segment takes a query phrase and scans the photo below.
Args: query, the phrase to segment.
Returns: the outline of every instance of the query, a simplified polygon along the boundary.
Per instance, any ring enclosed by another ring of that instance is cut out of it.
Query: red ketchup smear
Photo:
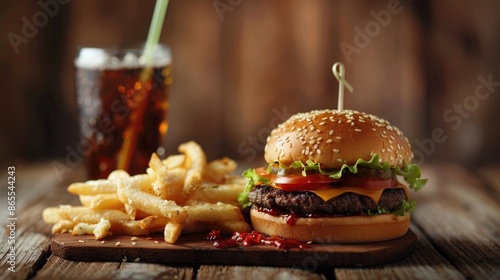
[[[291,213],[286,216],[286,223],[291,226],[295,224],[297,220],[298,216],[296,215],[297,214]]]
[[[261,234],[257,231],[245,232],[234,232],[230,239],[222,239],[219,230],[213,230],[207,234],[207,240],[214,241],[213,246],[217,248],[223,249],[227,248],[243,246],[262,245],[272,246],[281,249],[286,249],[297,248],[301,249],[308,248],[310,247],[306,244],[296,240],[280,238],[281,237],[271,237]]]

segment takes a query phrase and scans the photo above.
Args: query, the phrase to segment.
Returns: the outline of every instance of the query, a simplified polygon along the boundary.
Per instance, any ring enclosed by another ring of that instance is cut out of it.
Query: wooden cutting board
[[[139,237],[132,242],[131,236],[108,236],[102,241],[96,241],[92,235],[74,236],[70,234],[57,234],[52,238],[51,245],[52,253],[65,259],[79,261],[113,261],[165,263],[172,264],[206,264],[231,265],[293,266],[308,269],[324,265],[340,267],[353,267],[378,265],[394,261],[404,257],[410,253],[417,239],[415,234],[410,230],[403,236],[394,240],[364,244],[312,244],[306,249],[290,249],[286,250],[264,245],[219,249],[212,246],[212,242],[205,239],[205,235],[198,234],[182,235],[174,245],[163,242],[163,236]]]

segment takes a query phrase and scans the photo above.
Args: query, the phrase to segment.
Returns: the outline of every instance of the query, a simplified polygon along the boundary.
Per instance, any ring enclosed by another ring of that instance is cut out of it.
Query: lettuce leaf
[[[320,164],[309,160],[304,163],[300,161],[296,161],[287,166],[279,162],[277,162],[281,168],[287,169],[290,168],[302,168],[302,175],[306,177],[307,171],[315,171],[335,179],[340,179],[346,170],[355,174],[358,172],[358,168],[365,168],[385,171],[392,170],[397,175],[402,176],[407,183],[409,188],[418,191],[423,188],[427,181],[427,179],[421,179],[421,170],[419,166],[415,164],[410,164],[406,161],[403,162],[403,167],[395,166],[396,167],[391,167],[388,162],[381,162],[379,155],[375,153],[369,161],[358,159],[355,164],[351,165],[343,164],[340,169],[332,170],[325,170],[321,168]],[[251,206],[251,203],[248,199],[248,194],[257,182],[267,183],[269,180],[258,175],[255,171],[255,169],[248,169],[241,174],[249,180],[243,192],[239,195],[238,200],[243,209]],[[407,209],[413,209],[411,205],[405,205],[402,210],[398,212],[405,213],[411,210],[405,210]],[[267,171],[269,171],[272,164],[270,164]]]
[[[368,210],[367,214],[370,215],[377,215],[390,213],[390,212],[384,209],[379,206],[375,212],[373,212],[370,210]]]
[[[405,216],[409,213],[413,213],[416,208],[416,202],[412,199],[409,201],[404,200],[403,199],[402,204],[399,208],[394,211],[390,212],[393,213],[395,215],[401,216]]]
[[[240,193],[238,197],[238,201],[241,206],[242,210],[246,208],[251,207],[252,203],[250,202],[248,198],[248,194],[252,189],[257,182],[263,183],[267,183],[270,181],[269,180],[258,175],[255,171],[255,169],[248,169],[243,172],[242,176],[248,179],[249,179],[242,193]]]
[[[379,207],[376,211],[372,211],[368,210],[368,215],[377,215],[391,213],[398,216],[405,216],[409,213],[413,213],[416,208],[416,203],[412,198],[410,201],[404,200],[402,201],[402,205],[395,210],[391,212]]]
[[[306,175],[307,171],[315,171],[335,179],[340,179],[345,170],[347,170],[354,174],[358,173],[358,168],[365,168],[386,171],[392,169],[396,175],[403,176],[404,180],[408,183],[410,189],[414,189],[416,191],[420,190],[426,183],[428,179],[420,179],[421,173],[420,167],[415,164],[410,164],[406,161],[403,162],[403,166],[401,169],[399,166],[391,167],[388,162],[380,162],[380,157],[376,152],[368,162],[362,159],[358,159],[354,165],[343,164],[341,168],[336,170],[331,171],[323,170],[319,163],[315,163],[309,159],[305,164],[300,161],[296,161],[288,166],[278,162],[281,168],[302,168],[302,175]]]

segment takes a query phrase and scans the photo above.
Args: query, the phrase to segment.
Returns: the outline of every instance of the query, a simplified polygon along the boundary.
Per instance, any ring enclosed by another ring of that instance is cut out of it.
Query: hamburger
[[[417,191],[425,185],[427,179],[420,179],[421,173],[419,166],[411,163],[413,154],[408,140],[400,130],[382,118],[369,114],[351,110],[317,110],[294,115],[271,131],[264,150],[264,157],[269,166],[246,170],[242,175],[248,179],[248,184],[238,199],[244,208],[250,207],[250,219],[254,229],[264,234],[307,242],[330,243],[360,243],[390,240],[404,235],[409,227],[411,214],[417,205],[410,197],[409,189]]]

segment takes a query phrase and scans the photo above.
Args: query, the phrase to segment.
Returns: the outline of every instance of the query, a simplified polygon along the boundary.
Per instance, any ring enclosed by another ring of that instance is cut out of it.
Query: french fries
[[[225,157],[225,158],[219,160],[215,160],[208,163],[206,167],[203,171],[203,177],[208,181],[218,183],[224,183],[227,176],[236,170],[238,164],[233,160],[229,158]]]
[[[129,216],[125,213],[119,210],[114,209],[94,210],[87,207],[77,206],[61,205],[58,212],[61,218],[65,220],[82,222],[89,223],[98,223],[102,217],[103,218],[112,221],[125,221],[129,220]]]
[[[152,184],[154,192],[156,195],[163,199],[181,201],[185,199],[182,190],[186,176],[186,170],[180,167],[180,163],[178,162],[173,164],[167,162],[170,168],[162,162],[156,154],[153,154],[149,163],[150,168],[157,174],[157,180]]]
[[[204,169],[206,165],[206,155],[198,144],[192,141],[180,145],[178,150],[186,155],[186,161],[189,162],[190,167],[187,171],[186,177],[184,183],[184,194],[189,195],[195,191],[199,186],[201,182]]]
[[[250,226],[245,221],[237,203],[237,197],[243,190],[247,181],[240,176],[231,175],[237,168],[236,162],[228,157],[208,162],[202,148],[195,142],[191,141],[180,145],[178,149],[180,154],[170,155],[162,161],[157,154],[152,154],[146,173],[133,176],[122,170],[115,170],[105,179],[76,182],[68,186],[68,192],[79,196],[81,206],[60,205],[59,207],[47,207],[42,214],[43,221],[52,225],[52,233],[70,232],[74,235],[89,234],[100,240],[110,234],[141,236],[162,232],[166,243],[175,243],[182,234],[207,231],[217,229],[227,233],[250,230]]]
[[[77,224],[73,227],[72,234],[75,235],[93,234],[94,235],[96,240],[102,239],[103,238],[108,235],[108,232],[111,227],[111,225],[110,221],[102,218],[97,224],[93,224],[85,223],[82,222]]]
[[[169,222],[165,225],[164,232],[164,240],[168,243],[175,243],[175,242],[180,236],[182,232],[184,225],[184,223]]]
[[[119,182],[118,187],[117,193],[120,200],[124,203],[136,208],[154,215],[162,216],[176,222],[183,222],[187,219],[187,214],[186,210],[182,207],[177,205],[175,201],[169,200],[164,200],[156,196],[134,188],[130,185],[123,182]]]

